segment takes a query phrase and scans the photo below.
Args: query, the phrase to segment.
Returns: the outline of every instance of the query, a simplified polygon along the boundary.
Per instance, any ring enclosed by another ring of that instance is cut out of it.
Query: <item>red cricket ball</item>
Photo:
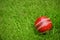
[[[51,29],[52,27],[52,23],[50,19],[51,18],[49,18],[45,16],[41,16],[43,17],[39,17],[35,22],[35,25],[36,29],[40,32],[45,32]]]

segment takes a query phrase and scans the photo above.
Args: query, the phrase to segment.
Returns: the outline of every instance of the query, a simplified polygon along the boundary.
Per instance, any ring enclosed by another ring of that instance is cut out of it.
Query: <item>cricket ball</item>
[[[51,19],[46,16],[44,16],[37,18],[37,20],[35,21],[35,25],[36,29],[40,32],[44,32],[43,33],[51,29],[52,27],[52,21],[50,20]]]

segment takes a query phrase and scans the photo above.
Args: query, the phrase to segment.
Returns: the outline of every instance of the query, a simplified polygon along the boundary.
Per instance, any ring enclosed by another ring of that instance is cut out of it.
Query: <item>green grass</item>
[[[0,0],[0,40],[60,40],[60,0]],[[48,32],[44,35],[40,33],[35,29],[34,22],[36,19],[37,18],[41,16],[49,16],[47,17],[51,18],[53,25],[53,26],[52,30]]]

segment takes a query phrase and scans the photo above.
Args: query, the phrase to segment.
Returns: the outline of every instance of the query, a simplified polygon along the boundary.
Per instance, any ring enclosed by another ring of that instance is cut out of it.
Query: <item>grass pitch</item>
[[[60,0],[0,0],[0,40],[60,40]],[[41,34],[35,29],[34,22],[36,19],[37,18],[41,16],[47,16],[51,19],[53,24],[53,29],[52,27],[51,31],[47,32],[45,35]]]

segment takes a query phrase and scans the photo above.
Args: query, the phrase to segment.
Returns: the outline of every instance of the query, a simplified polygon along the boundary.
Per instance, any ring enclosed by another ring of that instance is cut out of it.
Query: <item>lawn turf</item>
[[[60,0],[0,0],[0,40],[60,40]],[[35,29],[34,22],[36,19],[37,18],[42,16],[47,16],[51,19],[53,24],[53,28],[48,32],[44,35],[40,33]]]

